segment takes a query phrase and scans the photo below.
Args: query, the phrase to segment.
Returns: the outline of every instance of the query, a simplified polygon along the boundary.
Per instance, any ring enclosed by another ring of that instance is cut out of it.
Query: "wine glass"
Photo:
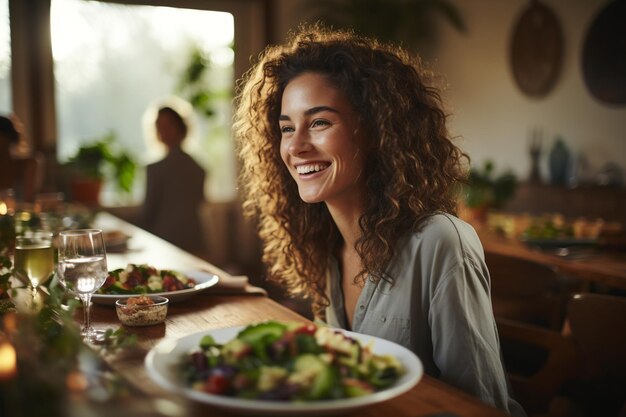
[[[59,232],[58,255],[58,278],[64,287],[78,296],[82,302],[84,314],[84,322],[81,333],[85,341],[92,342],[102,340],[105,331],[93,329],[90,322],[90,310],[92,294],[101,287],[108,275],[105,246],[102,231],[98,229],[79,229]]]
[[[35,231],[23,236],[18,236],[15,238],[14,269],[20,278],[25,277],[31,284],[33,300],[36,299],[38,286],[44,283],[51,277],[54,270],[54,255],[52,241],[52,233],[45,231]]]

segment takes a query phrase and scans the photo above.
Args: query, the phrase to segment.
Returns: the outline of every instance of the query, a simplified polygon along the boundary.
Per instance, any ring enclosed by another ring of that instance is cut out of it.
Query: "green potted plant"
[[[73,200],[92,206],[99,206],[99,197],[103,182],[107,180],[113,181],[117,190],[124,193],[130,193],[135,177],[137,163],[128,153],[116,146],[117,142],[116,134],[110,132],[90,143],[81,146],[78,150],[63,166],[67,177],[71,195]]]
[[[484,220],[489,209],[496,208],[502,208],[506,202],[510,200],[514,195],[518,184],[517,177],[510,171],[506,171],[498,175],[495,174],[495,164],[488,159],[481,168],[472,168],[469,174],[468,183],[465,188],[464,197],[464,201],[465,205],[469,210],[474,212],[472,217],[478,220]]]

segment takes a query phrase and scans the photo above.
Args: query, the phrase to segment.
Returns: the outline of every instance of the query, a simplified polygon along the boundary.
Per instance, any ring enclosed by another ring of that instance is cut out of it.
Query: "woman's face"
[[[282,159],[297,184],[301,199],[308,203],[325,202],[330,205],[343,202],[352,203],[362,198],[364,189],[362,173],[364,169],[365,153],[360,147],[364,140],[359,132],[358,118],[347,98],[329,82],[324,75],[317,73],[303,73],[288,83],[283,93],[279,123],[282,134],[280,150]]]

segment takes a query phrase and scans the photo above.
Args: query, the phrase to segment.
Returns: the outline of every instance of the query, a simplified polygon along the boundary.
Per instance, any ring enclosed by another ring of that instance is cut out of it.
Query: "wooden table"
[[[487,229],[486,225],[473,224],[479,236],[486,253],[491,253],[515,257],[557,267],[561,272],[589,283],[596,283],[610,287],[626,290],[626,253],[608,250],[595,250],[578,257],[559,256],[555,254],[530,247],[523,242],[503,236]]]
[[[120,232],[129,237],[126,249],[110,251],[107,247],[107,261],[109,269],[123,268],[129,263],[149,263],[159,269],[176,268],[183,270],[197,268],[222,276],[230,276],[226,272],[215,266],[142,229],[131,224],[107,212],[100,212],[95,217],[94,226],[101,229],[105,232]]]
[[[137,348],[115,355],[101,355],[104,361],[131,384],[151,398],[171,398],[171,394],[164,391],[149,378],[143,363],[146,353],[164,338],[176,339],[198,331],[242,325],[270,319],[307,322],[307,319],[268,298],[245,289],[237,293],[222,294],[219,288],[210,288],[184,302],[172,304],[169,308],[168,316],[164,324],[149,327],[127,328],[128,332],[138,335]],[[405,394],[383,403],[359,411],[354,415],[369,416],[393,415],[399,417],[408,416],[432,416],[444,413],[449,416],[507,416],[503,412],[484,404],[475,398],[437,380],[425,375],[417,385]],[[108,215],[98,218],[101,226],[116,224],[133,236],[129,252],[124,254],[109,254],[109,262],[129,261],[162,264],[169,261],[166,266],[173,269],[177,267],[194,267],[215,272],[222,277],[229,276],[224,271],[171,245],[156,237]],[[120,325],[113,307],[95,304],[92,308],[92,324],[98,328],[116,328]],[[205,404],[187,404],[187,416],[227,416],[231,413]]]

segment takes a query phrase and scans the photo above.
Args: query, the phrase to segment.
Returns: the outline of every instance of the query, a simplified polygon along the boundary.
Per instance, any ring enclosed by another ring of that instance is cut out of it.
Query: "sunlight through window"
[[[11,58],[10,35],[9,13],[8,6],[8,0],[0,0],[0,113],[5,114],[10,113],[12,108],[11,85]]]
[[[230,133],[231,107],[234,85],[234,19],[230,13],[184,9],[169,7],[127,5],[79,0],[52,0],[51,15],[52,46],[55,72],[58,125],[58,159],[63,162],[81,146],[112,131],[124,148],[136,156],[142,166],[160,156],[152,146],[153,140],[145,135],[152,130],[142,127],[142,119],[148,110],[172,95],[194,103],[193,126],[185,146],[208,171],[207,196],[212,200],[228,200],[235,197],[235,163]],[[192,80],[185,76],[200,65],[204,68],[201,78]],[[143,183],[138,181],[133,199],[137,203],[142,197]],[[203,101],[196,99],[200,91],[208,98]],[[103,203],[116,203],[114,196]]]

